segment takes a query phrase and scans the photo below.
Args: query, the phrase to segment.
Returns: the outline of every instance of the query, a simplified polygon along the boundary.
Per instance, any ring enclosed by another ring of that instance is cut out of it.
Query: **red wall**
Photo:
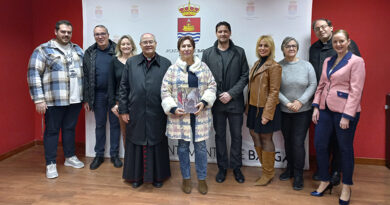
[[[4,47],[1,51],[0,65],[2,66],[2,73],[0,77],[1,92],[3,97],[0,101],[3,114],[0,120],[0,132],[4,134],[0,138],[0,154],[7,152],[21,145],[42,137],[40,116],[34,112],[34,107],[28,95],[26,79],[26,71],[29,56],[36,46],[54,37],[54,25],[57,20],[64,19],[70,20],[73,25],[73,42],[82,45],[82,4],[80,0],[69,3],[45,0],[34,0],[20,6],[14,1],[5,1],[1,7],[0,19],[1,25],[6,25],[7,29],[0,32],[1,39],[6,39],[3,43]],[[326,1],[320,0],[313,0],[313,19],[326,18],[332,20],[335,29],[343,28],[349,32],[351,37],[358,45],[365,61],[367,74],[363,97],[361,118],[355,138],[355,151],[356,157],[376,158],[385,159],[385,114],[384,110],[385,100],[385,95],[390,89],[390,84],[386,78],[390,75],[390,70],[386,68],[389,59],[386,52],[388,43],[385,35],[389,33],[390,29],[387,22],[390,22],[390,15],[386,13],[390,5],[387,0],[368,1],[362,0],[348,1],[330,0]],[[85,138],[84,110],[80,115],[76,136],[76,141],[83,142]],[[312,33],[312,43],[317,39]],[[6,85],[12,85],[12,89]]]
[[[34,139],[34,130],[35,126],[34,121],[33,105],[30,102],[26,77],[27,65],[30,54],[26,50],[32,50],[32,34],[31,36],[32,26],[30,20],[32,16],[31,8],[31,2],[27,2],[22,6],[16,1],[3,1],[0,7],[0,23],[1,27],[0,38],[1,39],[0,60],[1,71],[0,78],[0,91],[1,95],[0,102],[1,113],[0,122],[0,154],[3,154],[22,145],[29,143]]]
[[[314,0],[313,3],[312,19],[323,18],[327,18],[331,20],[334,25],[334,29],[344,29],[348,31],[351,39],[356,42],[365,61],[366,65],[366,78],[362,101],[362,110],[360,119],[355,137],[355,157],[378,158],[385,159],[385,112],[384,108],[385,102],[385,96],[390,90],[389,75],[390,77],[389,60],[389,45],[388,40],[390,16],[388,10],[390,7],[390,1],[386,0],[367,1],[363,0],[346,1],[332,0],[325,1],[321,0]],[[312,43],[317,39],[312,33]]]

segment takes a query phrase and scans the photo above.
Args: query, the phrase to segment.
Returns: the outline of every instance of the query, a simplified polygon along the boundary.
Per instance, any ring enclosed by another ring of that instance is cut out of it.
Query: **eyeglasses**
[[[108,33],[103,32],[101,33],[95,33],[94,36],[96,37],[103,36],[104,36]]]
[[[329,26],[327,25],[323,25],[319,27],[315,27],[314,30],[316,32],[320,31],[321,29],[324,30]]]
[[[141,41],[141,44],[144,45],[152,45],[156,42],[153,40],[144,40],[146,41]]]
[[[284,48],[288,49],[292,48],[295,49],[297,48],[297,45],[288,45],[284,46]]]

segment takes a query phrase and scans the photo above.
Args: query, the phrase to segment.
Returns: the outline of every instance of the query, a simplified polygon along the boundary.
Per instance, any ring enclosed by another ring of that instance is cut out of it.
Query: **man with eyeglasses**
[[[316,73],[317,81],[319,81],[322,71],[322,67],[323,63],[326,58],[331,56],[336,55],[336,53],[333,48],[331,39],[332,39],[333,26],[331,21],[327,19],[318,19],[313,22],[312,27],[314,32],[316,36],[319,40],[312,44],[310,48],[309,55],[309,61],[314,67]],[[356,55],[361,56],[358,47],[352,39],[349,50]]]
[[[124,166],[123,173],[123,177],[126,181],[131,183],[133,188],[137,188],[144,183],[151,183],[154,187],[159,188],[163,186],[163,181],[171,177],[167,138],[165,134],[167,119],[161,104],[161,91],[162,80],[167,70],[171,63],[168,59],[157,54],[156,49],[157,42],[155,36],[150,33],[141,34],[140,43],[142,53],[128,59],[124,68],[120,85],[119,94],[119,113],[123,119],[127,124]]]
[[[319,40],[312,44],[309,51],[309,62],[313,65],[316,75],[318,84],[321,76],[323,64],[326,58],[336,55],[336,51],[332,48],[332,38],[333,26],[331,21],[327,19],[322,18],[314,21],[312,25],[313,30],[316,36]],[[341,169],[340,160],[340,155],[336,139],[336,135],[337,134],[333,133],[330,143],[330,152],[333,156],[331,162],[331,178],[330,182],[336,187],[340,182],[340,173]],[[358,56],[361,56],[358,47],[355,42],[351,40],[349,51]],[[313,173],[313,180],[320,180],[318,172]]]
[[[61,128],[63,149],[65,157],[65,166],[70,166],[74,168],[83,168],[84,164],[75,156],[75,129],[80,111],[82,107],[82,102],[83,98],[82,93],[82,83],[83,79],[82,67],[83,51],[78,45],[74,44],[70,41],[72,36],[72,24],[66,20],[59,20],[55,26],[55,32],[56,38],[38,46],[34,51],[29,62],[27,77],[31,98],[35,104],[36,110],[39,114],[44,114],[45,120],[45,129],[43,138],[46,164],[46,177],[50,179],[58,177],[57,167],[56,166],[57,148],[60,128]]]
[[[120,127],[118,119],[109,107],[108,100],[108,75],[112,58],[115,54],[116,43],[110,40],[108,30],[104,25],[97,25],[94,29],[94,37],[96,42],[85,51],[83,71],[84,69],[84,107],[86,111],[93,111],[94,113],[96,124],[95,132],[96,136],[96,141],[94,149],[95,153],[95,157],[90,165],[90,169],[93,170],[97,169],[104,161],[104,156],[106,140],[106,134],[107,112],[110,125],[110,153],[111,161],[116,168],[122,167],[122,163],[119,157],[119,149]]]

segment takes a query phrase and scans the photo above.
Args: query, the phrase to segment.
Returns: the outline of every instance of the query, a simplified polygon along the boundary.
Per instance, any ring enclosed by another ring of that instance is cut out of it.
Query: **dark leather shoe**
[[[216,182],[221,183],[225,181],[226,177],[227,170],[223,168],[219,168],[219,170],[216,176]]]
[[[294,178],[293,185],[293,189],[296,190],[302,190],[304,186],[303,179],[303,177],[301,176],[295,176]]]
[[[132,187],[135,188],[136,188],[140,187],[143,183],[142,179],[141,181],[136,181],[132,183]]]
[[[104,161],[104,157],[95,157],[91,164],[90,165],[90,169],[93,170],[97,169]]]
[[[289,168],[287,168],[279,177],[280,180],[283,181],[289,180],[289,179],[294,177],[293,174]]]
[[[319,174],[319,172],[317,171],[313,174],[312,179],[315,181],[321,181]]]
[[[114,157],[111,157],[111,162],[113,163],[114,167],[118,168],[122,167],[122,162],[119,158],[118,156]]]
[[[336,171],[334,172],[333,173],[331,177],[330,182],[331,184],[332,182],[333,186],[336,186],[340,184],[340,173]]]
[[[161,181],[155,181],[151,184],[156,188],[161,188],[163,186],[163,182]]]
[[[233,172],[235,179],[238,183],[243,183],[245,182],[245,178],[240,169],[238,168],[236,169],[234,169]]]

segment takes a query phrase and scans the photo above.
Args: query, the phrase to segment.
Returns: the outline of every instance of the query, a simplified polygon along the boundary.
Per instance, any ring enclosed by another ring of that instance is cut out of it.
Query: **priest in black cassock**
[[[123,120],[127,123],[126,130],[125,157],[124,161],[123,178],[132,184],[133,188],[137,188],[144,183],[152,183],[154,187],[158,188],[162,187],[163,181],[171,177],[170,168],[167,138],[165,134],[166,128],[166,116],[161,105],[161,97],[160,93],[162,80],[171,62],[164,57],[158,55],[155,51],[157,43],[154,34],[146,33],[141,36],[140,45],[142,49],[142,53],[132,57],[127,60],[122,76],[119,93],[120,97],[119,102],[119,112]]]

